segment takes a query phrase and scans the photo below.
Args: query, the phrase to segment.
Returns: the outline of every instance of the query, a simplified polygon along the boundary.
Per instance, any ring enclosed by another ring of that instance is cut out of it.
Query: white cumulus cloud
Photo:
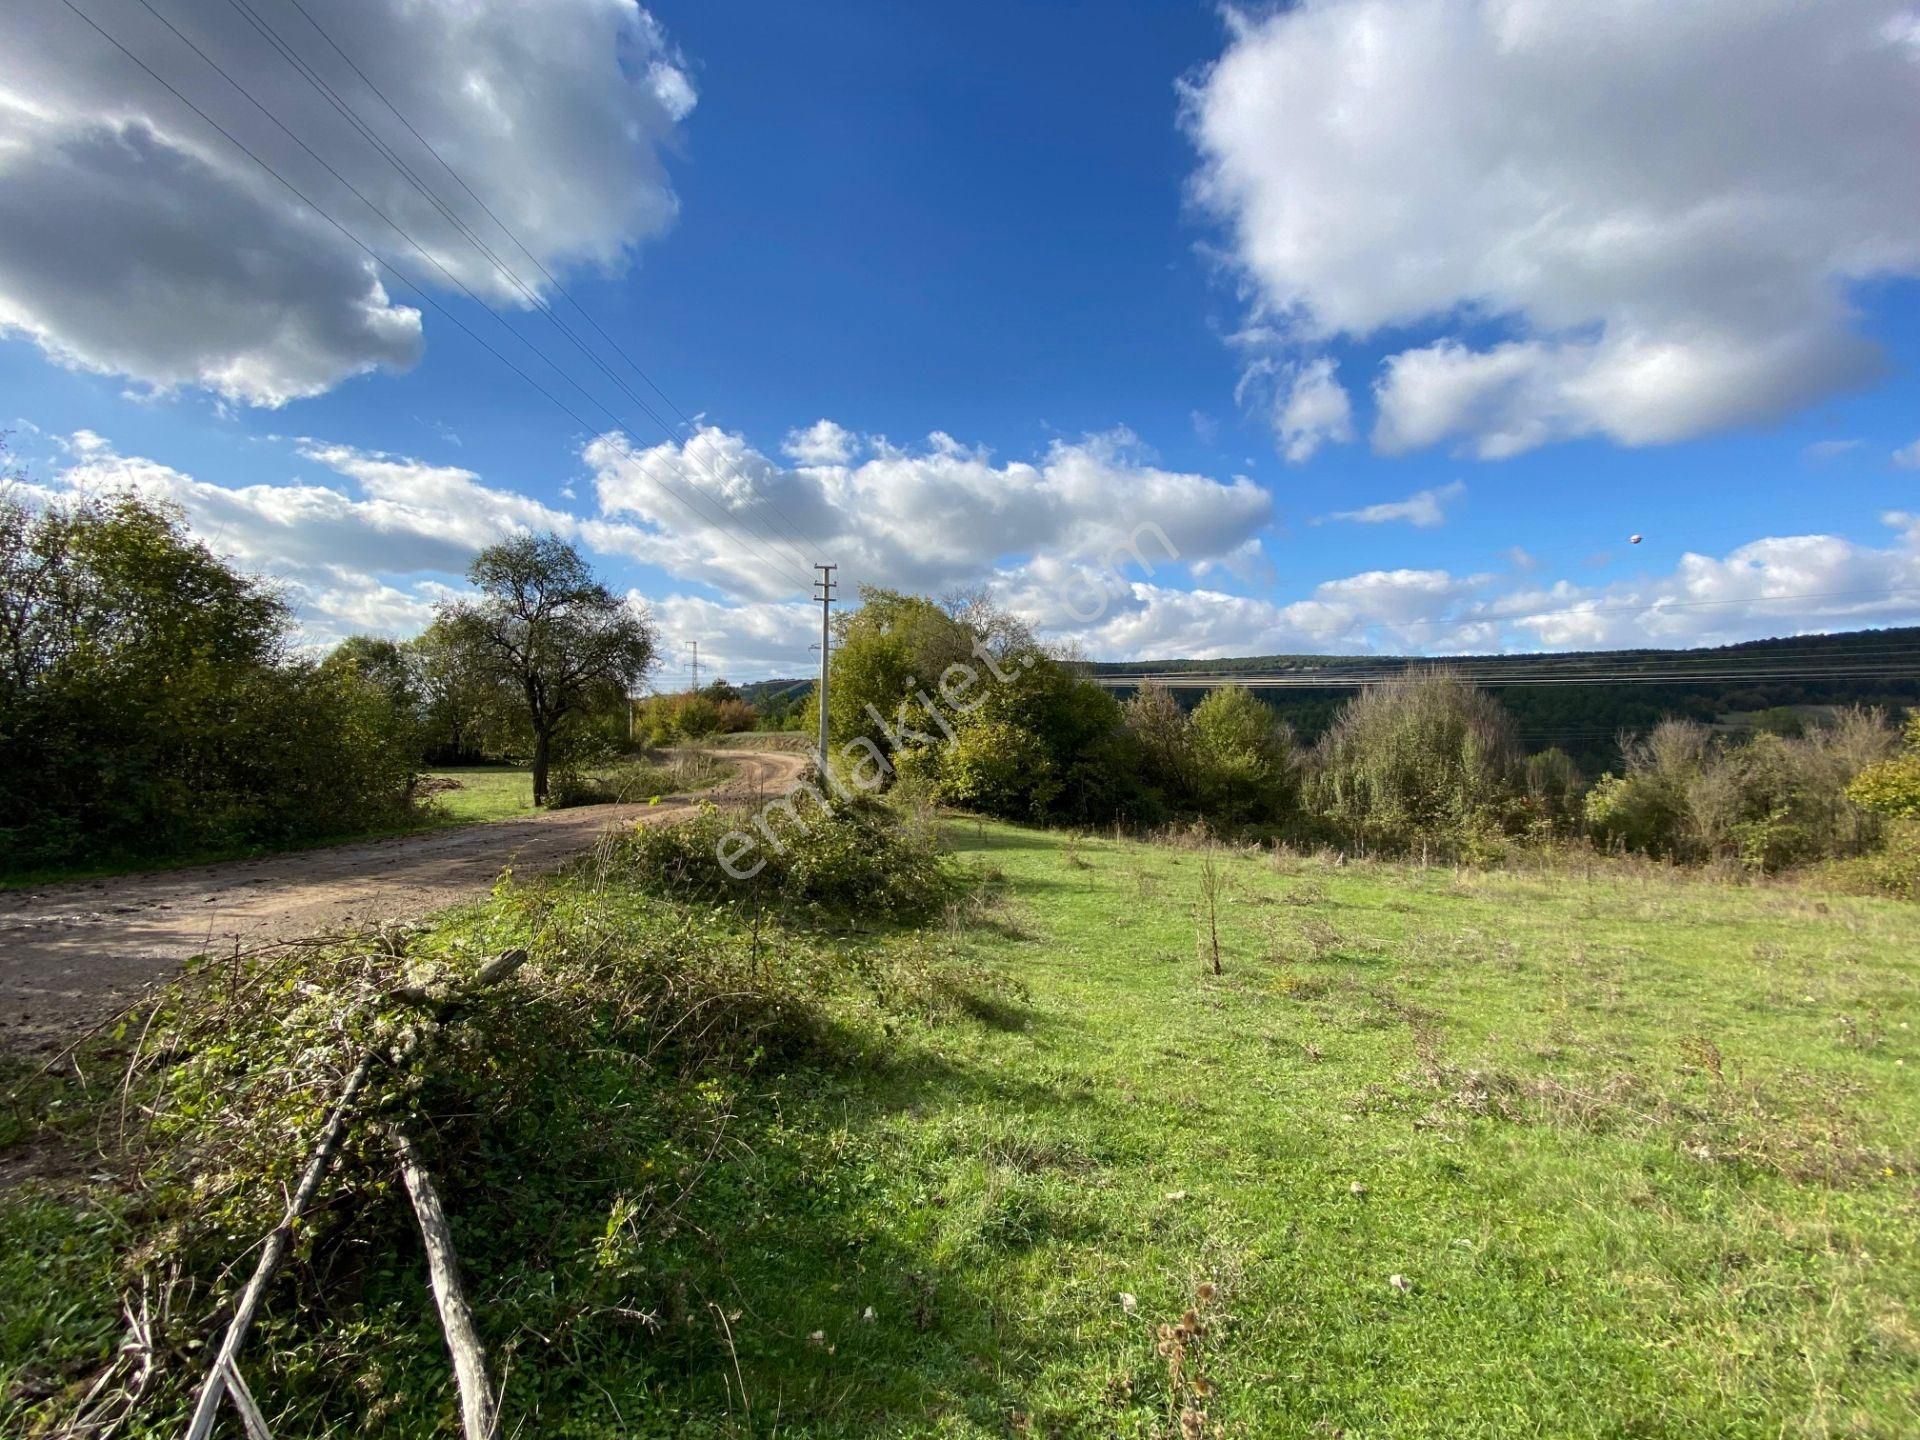
[[[1231,250],[1257,300],[1255,325],[1303,344],[1431,325],[1444,333],[1391,356],[1376,388],[1375,445],[1390,452],[1449,442],[1488,459],[1587,434],[1634,446],[1669,442],[1793,411],[1875,373],[1880,357],[1855,326],[1849,288],[1871,277],[1920,274],[1920,170],[1910,154],[1920,127],[1920,28],[1909,0],[1306,0],[1260,13],[1234,12],[1227,51],[1186,88],[1185,123],[1202,156],[1196,194],[1231,230]],[[1491,343],[1468,338],[1467,326],[1509,332]]]
[[[248,405],[279,406],[376,367],[405,368],[423,345],[421,311],[388,293],[391,275],[212,127],[215,121],[402,272],[440,291],[460,283],[494,302],[524,306],[529,298],[233,8],[216,0],[182,0],[163,8],[176,33],[137,0],[92,0],[85,10],[105,31],[207,114],[203,119],[65,5],[7,5],[0,20],[0,272],[0,331],[28,335],[55,361],[164,389],[194,385]],[[612,267],[671,223],[677,206],[661,160],[695,98],[683,66],[653,20],[629,0],[555,0],[535,8],[507,0],[338,0],[313,10],[326,36],[292,8],[269,7],[260,17],[535,294],[550,287],[540,268]],[[330,36],[459,176],[455,180],[351,69],[325,38]],[[188,41],[240,83],[285,126],[284,130],[223,80]],[[481,202],[527,247],[506,239]],[[357,200],[322,160],[363,193]]]
[[[1053,443],[1037,460],[997,463],[990,453],[937,431],[917,450],[874,439],[870,457],[860,463],[783,468],[737,435],[706,426],[684,442],[634,450],[618,435],[602,436],[586,448],[601,506],[609,516],[631,516],[676,534],[718,584],[768,600],[806,586],[810,560],[832,558],[845,578],[935,593],[977,582],[1008,557],[1044,554],[1092,564],[1139,548],[1153,564],[1191,564],[1224,558],[1243,548],[1271,519],[1271,498],[1250,480],[1170,471],[1153,464],[1136,438],[1124,431]]]
[[[783,453],[801,464],[824,465],[845,463],[854,453],[859,439],[853,432],[827,418],[822,418],[810,426],[789,431],[782,447]]]
[[[1333,361],[1322,357],[1297,368],[1290,383],[1277,399],[1272,420],[1286,459],[1295,465],[1309,460],[1325,443],[1347,443],[1353,439],[1352,405],[1346,389],[1338,382]]]

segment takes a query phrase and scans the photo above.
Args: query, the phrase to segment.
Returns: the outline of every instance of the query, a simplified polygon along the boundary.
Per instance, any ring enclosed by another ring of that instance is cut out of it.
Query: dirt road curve
[[[509,863],[521,874],[549,868],[586,848],[611,824],[668,820],[688,813],[701,796],[664,798],[656,805],[582,807],[518,819],[223,864],[0,893],[0,1047],[33,1048],[75,1031],[127,1001],[195,955],[419,916],[484,893]],[[725,804],[785,790],[800,774],[806,758],[792,753],[727,751],[741,773],[708,795]]]

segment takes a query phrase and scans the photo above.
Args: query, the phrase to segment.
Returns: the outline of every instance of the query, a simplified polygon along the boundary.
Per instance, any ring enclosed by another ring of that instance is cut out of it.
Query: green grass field
[[[445,769],[427,772],[428,781],[454,781],[459,788],[434,791],[433,800],[445,818],[441,823],[458,824],[479,823],[512,818],[534,812],[531,773],[525,766],[476,766]]]
[[[940,923],[899,933],[811,936],[819,1025],[806,1047],[703,1073],[591,1069],[565,1087],[595,1114],[591,1154],[541,1138],[524,1178],[449,1198],[490,1342],[507,1361],[507,1429],[547,1435],[1164,1436],[1235,1436],[1903,1436],[1920,1433],[1919,910],[1786,888],[1730,888],[1652,868],[1593,864],[1540,873],[1473,872],[1217,852],[1219,976],[1200,919],[1205,853],[966,822],[946,833],[981,885]],[[124,1194],[73,1184],[18,1189],[0,1207],[0,1290],[17,1298],[0,1331],[0,1369],[19,1390],[34,1350],[103,1355],[115,1331],[117,1254],[159,1230]],[[447,1434],[450,1395],[417,1270],[396,1231],[373,1278],[333,1279],[343,1310],[254,1383],[272,1418],[274,1385],[380,1400],[367,1434]],[[601,874],[448,921],[447,936],[498,944],[570,906],[660,944],[698,924],[716,955],[740,949],[745,920],[639,898]]]

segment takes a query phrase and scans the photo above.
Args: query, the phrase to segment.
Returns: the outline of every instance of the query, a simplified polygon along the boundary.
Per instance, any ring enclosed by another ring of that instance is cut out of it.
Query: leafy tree
[[[973,653],[975,637],[966,625],[929,599],[863,585],[859,609],[838,616],[830,679],[830,723],[834,743],[841,746],[863,737],[884,747],[888,745],[888,726],[902,720],[909,729],[933,724],[933,716],[921,694],[939,704],[939,683],[950,666],[961,663],[978,671],[980,663]],[[817,699],[808,709],[817,716]]]
[[[421,760],[427,731],[423,703],[413,658],[407,647],[390,639],[357,634],[340,642],[321,664],[324,672],[349,674],[364,682],[370,693],[379,695],[386,705],[384,728],[403,744],[413,761]]]
[[[405,645],[387,638],[355,634],[343,640],[330,652],[324,663],[326,667],[348,669],[370,682],[388,696],[397,709],[410,710],[417,708],[421,699],[414,665]]]
[[[483,593],[480,600],[449,603],[440,616],[490,673],[519,691],[532,737],[532,776],[535,803],[545,803],[556,740],[564,737],[567,726],[610,698],[619,703],[656,660],[657,640],[651,621],[594,578],[578,550],[556,535],[526,535],[481,550],[468,571],[468,579]]]
[[[288,608],[271,586],[236,571],[187,535],[179,511],[128,494],[35,508],[16,497],[0,498],[0,732],[0,864],[60,864],[76,858],[142,857],[290,841],[366,828],[406,814],[414,760],[412,739],[386,692],[351,664],[318,665],[290,654]]]
[[[1535,819],[1552,832],[1563,832],[1576,827],[1581,814],[1582,782],[1579,768],[1563,750],[1551,747],[1527,757],[1522,770],[1522,783]]]
[[[1169,688],[1150,680],[1142,684],[1124,708],[1124,724],[1141,754],[1145,779],[1178,810],[1187,810],[1199,803],[1191,720]]]
[[[683,703],[676,707],[673,722],[674,729],[680,737],[687,739],[701,739],[718,733],[720,726],[720,707],[703,692],[683,697]]]
[[[1058,790],[1046,744],[1038,734],[1012,721],[988,717],[968,720],[960,727],[953,741],[940,752],[938,768],[940,797],[950,803],[987,814],[1024,819],[1043,812]]]
[[[460,764],[509,753],[526,728],[517,711],[518,698],[458,627],[439,617],[405,647],[422,713],[425,756],[438,762]]]
[[[1292,810],[1296,798],[1298,764],[1291,729],[1245,686],[1227,685],[1210,693],[1195,710],[1190,721],[1191,751],[1200,802],[1208,814],[1230,824],[1280,821]]]

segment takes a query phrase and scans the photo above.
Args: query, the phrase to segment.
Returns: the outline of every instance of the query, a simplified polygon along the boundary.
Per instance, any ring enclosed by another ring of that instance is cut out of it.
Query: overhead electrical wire
[[[574,308],[594,331],[673,412],[685,427],[692,427],[695,423],[618,341],[603,328],[592,314],[516,233],[397,106],[299,0],[287,0],[363,84],[433,158],[440,167],[523,254],[562,298]],[[802,546],[809,544],[770,497],[757,497]]]
[[[243,97],[312,158],[447,279],[449,283],[490,314],[505,329],[536,355],[544,363],[618,427],[621,422],[618,417],[495,308],[478,295],[409,232],[366,195],[265,105],[147,0],[139,0],[143,7]],[[690,484],[687,493],[697,502],[707,507],[714,519],[704,523],[716,523],[724,530],[728,518],[725,511],[701,493],[697,485]],[[796,585],[807,584],[804,558],[794,554],[801,568],[788,571],[776,561],[774,567]],[[692,510],[656,476],[649,476],[663,493],[692,515]],[[773,558],[750,538],[742,537],[747,546],[765,562]],[[568,412],[587,429],[595,429],[569,408]],[[636,459],[629,448],[616,446],[631,460]],[[670,428],[655,414],[654,419],[671,434]],[[424,290],[417,283],[406,277],[416,290]],[[690,482],[691,478],[682,468],[681,475]],[[528,293],[537,306],[539,298]]]
[[[560,318],[552,305],[497,255],[245,0],[228,3],[490,264],[671,439],[675,429]],[[179,101],[389,273],[585,430],[596,427],[438,302],[424,286],[386,259],[70,0],[66,6]],[[642,464],[618,432],[621,418],[474,291],[147,0],[141,5],[458,289],[538,357],[617,427],[609,440],[631,463]],[[298,0],[288,0],[310,26],[625,363],[689,426],[693,423],[647,373],[605,330]],[[1791,600],[1900,597],[1903,592],[1832,591],[1694,600],[1658,600],[1637,606],[1577,605],[1568,608],[1374,621],[1354,628],[1360,632],[1436,625],[1519,624],[1556,617],[1647,613],[1712,606],[1772,603]],[[1488,683],[1685,683],[1690,680],[1791,679],[1774,671],[1750,673],[1722,667],[1709,674],[1650,673],[1568,674],[1563,667],[1581,662],[1567,658],[1558,671],[1531,679],[1514,678],[1509,666],[1487,676]],[[705,521],[658,475],[642,469],[659,490],[697,521],[728,528],[734,515],[712,503],[685,470],[692,458],[683,445],[673,458],[693,500],[717,511]],[[737,538],[796,587],[810,584],[808,556],[762,526],[756,533],[800,566],[793,570],[746,535]],[[1238,672],[1213,678],[1286,687],[1356,683],[1352,673],[1292,672],[1277,676]],[[808,542],[769,497],[753,496],[803,546]],[[1190,684],[1205,671],[1153,676],[1165,683]],[[1875,678],[1867,673],[1823,671],[1808,678]],[[1109,675],[1097,677],[1110,685],[1148,676]],[[722,484],[721,476],[706,468],[708,478]],[[1596,655],[1588,664],[1608,663]]]
[[[481,239],[459,214],[410,167],[367,121],[247,0],[227,0],[231,8],[355,129],[412,189],[428,201],[485,260],[545,318],[672,441],[678,437],[674,426],[667,421],[566,324],[545,298]],[[803,549],[796,549],[764,526],[757,526],[760,537],[797,560],[804,576],[814,562],[802,551],[809,543],[769,498],[756,494],[737,468],[727,466],[732,478],[747,488],[749,497],[765,508]],[[452,169],[345,54],[339,51],[348,65],[450,174]],[[724,485],[720,475],[681,446],[681,459],[702,469],[709,479]],[[552,274],[511,231],[505,232],[555,286]],[[615,349],[657,394],[660,388],[609,338]],[[338,52],[339,48],[323,30],[319,33]],[[303,9],[301,13],[317,31],[319,27]],[[568,298],[584,316],[588,313],[568,294]],[[496,215],[495,223],[506,229]],[[148,0],[140,0],[151,11]],[[606,338],[596,323],[594,328]]]
[[[598,428],[434,298],[428,288],[387,259],[156,70],[72,0],[61,0],[66,7],[188,109],[382,268],[420,296],[424,303],[453,324],[589,434]],[[140,2],[198,56],[394,229],[455,285],[618,425],[618,418],[505,320],[498,311],[474,294],[398,224],[389,218],[224,70],[146,1]],[[796,587],[809,583],[803,572],[791,570],[744,535],[741,542]],[[648,475],[668,498],[673,500],[700,524],[715,523],[702,518],[656,475]],[[629,459],[637,460],[630,449],[616,443]],[[704,502],[696,487],[691,493]],[[719,523],[726,525],[723,511]]]

